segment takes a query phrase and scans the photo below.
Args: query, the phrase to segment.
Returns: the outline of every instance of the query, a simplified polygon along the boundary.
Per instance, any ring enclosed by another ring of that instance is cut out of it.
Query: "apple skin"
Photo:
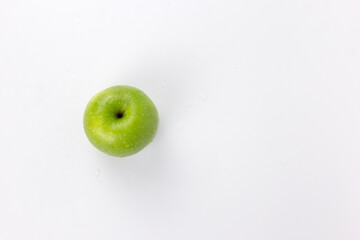
[[[91,143],[98,149],[103,152],[112,156],[123,157],[132,155],[140,151],[152,141],[156,134],[158,127],[159,119],[158,112],[154,104],[146,94],[135,87],[121,85],[111,87],[104,90],[95,95],[89,102],[85,110],[83,121],[83,125],[85,133]]]

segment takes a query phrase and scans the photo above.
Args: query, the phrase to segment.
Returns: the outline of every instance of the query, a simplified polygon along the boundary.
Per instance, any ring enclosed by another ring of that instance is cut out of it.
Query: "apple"
[[[112,156],[123,157],[132,155],[140,151],[152,141],[156,134],[159,120],[158,112],[154,104],[146,94],[140,90],[134,87],[121,85],[108,88],[95,95],[89,102],[85,110],[83,120],[83,125],[85,133],[91,144],[101,151]]]

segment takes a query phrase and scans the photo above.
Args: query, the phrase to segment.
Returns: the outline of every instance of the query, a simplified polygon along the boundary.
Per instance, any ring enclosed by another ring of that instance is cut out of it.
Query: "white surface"
[[[1,0],[0,5],[0,127],[0,240],[76,240],[80,239],[133,240],[180,240],[189,239],[220,240],[356,240],[360,239],[360,15],[360,2],[356,0],[331,1],[251,0],[189,0],[149,1],[73,0],[49,1]],[[90,145],[82,130],[82,115],[88,100],[98,91],[117,84],[133,85],[145,91],[157,105],[161,119],[160,129],[154,142],[138,155],[123,160],[104,155]]]

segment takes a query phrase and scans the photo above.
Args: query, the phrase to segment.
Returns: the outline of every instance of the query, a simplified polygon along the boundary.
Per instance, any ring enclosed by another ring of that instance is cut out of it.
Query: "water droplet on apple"
[[[95,169],[92,171],[92,175],[95,177],[99,177],[100,175],[100,169]]]

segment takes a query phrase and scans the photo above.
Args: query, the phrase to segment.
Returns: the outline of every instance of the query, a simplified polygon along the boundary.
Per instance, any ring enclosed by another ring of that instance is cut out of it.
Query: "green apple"
[[[89,102],[85,110],[83,121],[84,130],[90,142],[99,150],[112,156],[123,157],[129,156],[138,152],[150,143],[156,135],[159,119],[157,110],[154,104],[146,94],[137,88],[129,86],[113,86],[102,91],[95,95]]]

